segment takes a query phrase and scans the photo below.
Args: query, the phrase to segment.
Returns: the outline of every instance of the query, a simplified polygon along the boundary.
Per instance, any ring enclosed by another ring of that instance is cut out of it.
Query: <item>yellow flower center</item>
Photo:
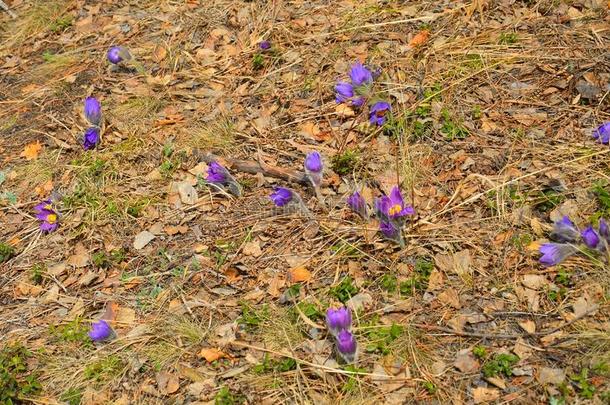
[[[46,204],[48,205],[43,206],[43,209],[51,210],[52,206],[50,204]]]
[[[47,217],[46,221],[51,224],[55,223],[57,220],[57,215],[55,214],[49,214]]]
[[[398,204],[396,204],[389,208],[388,212],[391,216],[399,214],[402,210],[402,206]]]

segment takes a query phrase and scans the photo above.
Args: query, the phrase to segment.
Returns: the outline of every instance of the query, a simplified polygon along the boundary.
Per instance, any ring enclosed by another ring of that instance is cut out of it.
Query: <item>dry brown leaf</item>
[[[471,349],[464,349],[459,351],[457,355],[455,360],[454,365],[460,372],[465,373],[472,373],[478,370],[480,366],[480,364],[473,354]]]
[[[199,357],[203,358],[208,362],[210,363],[219,359],[223,358],[228,357],[227,354],[217,349],[213,348],[203,348],[199,353]]]
[[[42,146],[39,141],[36,141],[25,146],[24,151],[20,154],[28,160],[32,160],[37,159],[42,148]]]
[[[166,395],[171,394],[175,392],[179,389],[179,377],[173,374],[164,371],[160,371],[162,372],[157,373],[156,377],[158,390],[162,393]]]
[[[260,242],[258,240],[254,240],[244,244],[242,251],[245,255],[256,257],[260,257],[262,254],[262,250],[260,246]]]
[[[53,189],[53,184],[52,180],[48,180],[48,181],[39,186],[35,187],[35,191],[38,196],[42,198],[47,197],[49,194]]]
[[[291,283],[306,282],[310,281],[311,279],[311,274],[304,266],[300,266],[289,270],[288,275],[288,279]]]
[[[422,30],[412,38],[408,45],[411,48],[415,48],[420,46],[424,44],[428,40],[430,35],[430,31],[428,30]]]
[[[478,388],[473,389],[473,395],[475,404],[490,402],[497,400],[500,396],[500,392],[498,389],[492,388],[480,387],[476,387]]]
[[[75,246],[74,254],[68,258],[67,263],[75,267],[79,268],[87,266],[89,262],[89,252],[81,242]]]
[[[153,54],[152,54],[154,62],[161,62],[167,55],[167,50],[163,45],[159,44],[154,47]]]
[[[519,326],[524,330],[529,333],[535,333],[536,329],[536,325],[534,321],[530,320],[526,320],[518,322]]]

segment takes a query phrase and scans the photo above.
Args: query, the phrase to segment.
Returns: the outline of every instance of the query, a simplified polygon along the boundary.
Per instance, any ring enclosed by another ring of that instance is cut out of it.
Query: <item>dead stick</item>
[[[264,163],[261,158],[259,161],[246,160],[242,160],[225,157],[222,158],[211,153],[198,151],[196,153],[200,159],[207,163],[210,163],[214,161],[222,162],[226,162],[226,165],[234,170],[246,173],[255,174],[261,173],[267,176],[305,185],[311,185],[305,173],[297,170],[281,168]]]
[[[17,17],[17,16],[9,7],[4,1],[0,0],[0,8],[1,8],[7,12],[10,16],[11,18],[16,19]]]

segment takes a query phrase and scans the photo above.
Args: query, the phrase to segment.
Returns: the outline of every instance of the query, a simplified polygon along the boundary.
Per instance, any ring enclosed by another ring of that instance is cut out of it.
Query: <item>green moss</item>
[[[359,160],[359,154],[355,150],[348,149],[341,154],[333,156],[332,161],[332,168],[334,172],[340,175],[345,175],[350,173],[353,171]]]

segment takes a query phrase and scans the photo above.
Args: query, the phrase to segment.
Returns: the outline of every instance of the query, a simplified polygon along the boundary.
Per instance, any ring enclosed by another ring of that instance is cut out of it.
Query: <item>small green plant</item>
[[[295,360],[291,358],[286,357],[276,360],[269,359],[268,354],[265,354],[262,362],[254,366],[251,370],[256,374],[262,374],[274,371],[279,373],[288,371],[296,369],[297,364]]]
[[[518,37],[516,33],[501,33],[499,39],[499,44],[507,45],[514,44],[518,41]]]
[[[107,255],[105,251],[101,250],[97,252],[95,252],[92,256],[92,261],[94,265],[98,268],[105,269],[109,268],[112,264],[112,263],[109,256]]]
[[[480,105],[474,105],[472,109],[472,113],[471,114],[473,119],[477,120],[481,118],[482,118],[482,110]]]
[[[493,359],[490,360],[485,363],[482,368],[482,371],[485,377],[492,377],[502,373],[504,375],[509,378],[512,374],[512,367],[519,361],[519,357],[515,355],[502,353],[494,355]]]
[[[163,147],[162,152],[163,157],[168,158],[173,154],[174,150],[173,144],[171,142],[167,142]]]
[[[382,354],[386,354],[390,353],[390,347],[391,343],[401,336],[404,330],[402,326],[393,323],[390,327],[372,328],[367,334],[370,341],[366,348],[367,351],[372,352],[377,352]]]
[[[254,70],[259,70],[263,68],[264,66],[264,57],[262,54],[258,53],[254,55],[252,59],[252,66]]]
[[[324,318],[324,313],[318,309],[316,305],[312,303],[306,302],[301,302],[297,304],[301,312],[310,319],[314,321]]]
[[[595,392],[595,386],[590,383],[588,375],[589,369],[585,368],[581,370],[580,374],[572,375],[570,378],[575,384],[578,389],[579,396],[586,399],[592,399],[593,395]]]
[[[412,295],[415,290],[421,290],[426,288],[428,283],[429,279],[431,273],[434,268],[434,264],[430,260],[423,258],[418,258],[415,263],[413,275],[409,278],[399,284],[399,290],[402,295]]]
[[[19,344],[15,344],[4,347],[0,351],[0,404],[16,404],[21,403],[21,398],[37,393],[41,390],[41,386],[37,379],[36,375],[28,370],[27,359],[32,355],[26,348]]]
[[[215,405],[235,405],[243,402],[243,399],[238,395],[233,394],[227,386],[223,386],[219,391],[214,398]]]
[[[70,388],[62,393],[60,397],[61,400],[69,404],[70,405],[78,405],[81,403],[82,399],[83,389],[81,388]]]
[[[348,149],[343,152],[343,153],[333,156],[331,160],[332,168],[334,172],[340,175],[344,175],[348,174],[352,172],[356,166],[359,160],[359,155],[356,150]]]
[[[458,139],[462,139],[466,138],[469,134],[468,130],[462,125],[451,117],[450,112],[446,109],[441,110],[442,124],[440,131],[444,134],[446,139],[452,141]]]
[[[170,160],[168,159],[163,162],[159,167],[159,171],[163,177],[167,178],[171,177],[172,174],[176,167],[174,163]]]
[[[61,32],[73,25],[73,17],[69,15],[65,15],[58,18],[54,21],[53,21],[49,27],[49,28],[52,32],[57,33]]]
[[[256,310],[244,302],[241,303],[242,311],[242,315],[237,319],[237,323],[245,326],[248,330],[253,330],[257,328],[261,325],[263,321],[269,318],[269,314],[268,307],[264,304],[260,310]]]
[[[438,390],[437,385],[430,381],[425,381],[424,383],[423,381],[423,386],[429,394],[434,395],[437,391]]]
[[[603,211],[602,216],[610,212],[610,192],[604,188],[608,185],[602,181],[598,181],[593,185],[592,191],[597,198],[598,203]]]
[[[347,380],[342,388],[343,392],[348,393],[356,392],[359,384],[359,378],[358,374],[348,374]],[[354,373],[363,373],[367,371],[363,368],[359,368],[354,365],[345,365],[344,368],[347,371]]]
[[[79,318],[75,318],[75,319],[65,324],[59,325],[51,325],[49,328],[51,334],[55,336],[59,340],[65,342],[78,342],[82,343],[86,345],[91,345],[90,340],[88,336],[88,326]]]
[[[571,285],[572,283],[571,278],[572,280],[572,274],[566,269],[560,266],[557,274],[555,278],[556,283],[567,287]]]
[[[353,285],[353,280],[349,277],[345,277],[340,283],[335,286],[331,288],[329,294],[333,296],[343,303],[347,301],[352,297],[358,293],[358,288]]]
[[[86,366],[84,372],[84,377],[88,380],[99,382],[107,381],[120,374],[125,365],[118,355],[110,355],[106,357]]]
[[[0,243],[0,263],[6,262],[7,261],[14,256],[15,251],[14,251],[13,247],[5,243]]]
[[[478,345],[480,346],[475,346],[472,350],[473,355],[478,358],[480,359],[484,359],[487,355],[487,351],[485,347]]]
[[[398,284],[396,275],[388,273],[382,276],[380,283],[381,288],[386,291],[391,293],[396,291]]]
[[[512,244],[518,249],[522,249],[521,250],[525,248],[532,243],[533,240],[531,235],[527,233],[519,233],[517,234],[512,236],[511,239]]]
[[[565,197],[557,192],[551,189],[547,189],[538,193],[533,199],[532,204],[534,207],[543,212],[547,212],[555,208],[561,204],[565,199]]]
[[[42,263],[38,263],[33,266],[32,265],[31,274],[32,272],[31,278],[32,282],[37,285],[42,283],[43,279],[43,274],[44,274],[46,270],[46,266]]]

